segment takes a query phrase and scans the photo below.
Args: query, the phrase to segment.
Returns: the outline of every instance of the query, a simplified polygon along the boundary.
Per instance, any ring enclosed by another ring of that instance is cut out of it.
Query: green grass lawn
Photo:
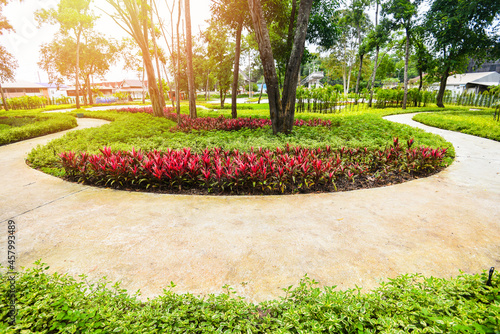
[[[42,114],[40,110],[36,111],[0,111],[0,145],[5,145],[11,143],[36,137],[69,129],[76,127],[77,123],[75,117],[70,115],[58,114]]]
[[[458,110],[446,110],[435,113],[421,114],[415,116],[414,120],[427,125],[449,130],[460,132],[473,135],[498,141],[500,141],[500,122],[494,120],[493,117],[494,109],[471,110],[471,108],[462,108]]]
[[[301,113],[295,118],[308,119],[315,118],[330,119],[334,125],[330,129],[323,127],[295,127],[292,134],[274,136],[270,127],[254,130],[245,129],[238,131],[199,131],[188,133],[168,131],[177,123],[163,118],[156,118],[148,114],[107,111],[86,111],[84,116],[109,120],[113,123],[96,128],[74,131],[41,147],[34,149],[29,155],[28,159],[34,168],[56,168],[59,163],[58,153],[65,151],[85,151],[95,154],[106,145],[113,150],[129,150],[133,149],[147,151],[152,150],[181,149],[189,146],[198,153],[206,148],[221,147],[227,150],[237,149],[243,151],[259,147],[272,149],[284,147],[288,142],[291,146],[322,147],[328,145],[335,149],[343,147],[357,148],[382,149],[392,144],[393,138],[398,137],[403,142],[414,137],[416,145],[447,148],[450,159],[454,156],[453,146],[439,136],[427,133],[418,129],[384,120],[381,116],[390,111],[340,113],[332,114],[317,114]],[[269,111],[266,105],[248,104],[246,108],[241,108],[238,112],[238,117],[269,118]],[[214,111],[198,108],[199,117],[211,116],[216,117],[222,115],[229,117],[231,112],[229,109]],[[188,106],[182,106],[182,113],[188,113]]]

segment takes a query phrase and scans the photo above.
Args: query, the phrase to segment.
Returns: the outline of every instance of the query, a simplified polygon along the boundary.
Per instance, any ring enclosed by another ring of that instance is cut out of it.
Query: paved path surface
[[[452,166],[435,176],[389,187],[340,193],[258,197],[210,197],[149,194],[99,189],[66,182],[31,169],[24,164],[26,153],[38,144],[44,144],[58,134],[0,147],[0,228],[4,237],[0,237],[1,263],[5,265],[7,219],[14,217],[18,230],[19,265],[28,266],[40,258],[51,266],[50,270],[76,275],[84,273],[95,279],[106,275],[110,281],[123,281],[123,286],[131,291],[141,289],[144,298],[158,295],[171,280],[178,285],[175,291],[199,294],[221,292],[224,284],[232,285],[239,294],[254,302],[282,296],[281,288],[297,283],[306,273],[324,285],[336,285],[341,289],[359,286],[370,288],[377,286],[380,279],[415,272],[442,277],[457,276],[460,269],[467,273],[476,273],[493,266],[500,268],[500,143],[466,135],[429,128],[411,122],[412,114],[390,117],[391,121],[404,122],[441,134],[456,146],[457,160]],[[82,127],[101,125],[102,120],[78,119]]]

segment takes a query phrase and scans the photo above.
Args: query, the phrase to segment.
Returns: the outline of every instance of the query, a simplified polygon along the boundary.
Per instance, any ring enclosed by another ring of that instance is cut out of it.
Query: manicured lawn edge
[[[131,295],[118,284],[111,285],[105,278],[88,284],[89,279],[83,275],[76,279],[68,275],[48,274],[48,267],[38,262],[34,267],[22,270],[16,275],[15,283],[17,316],[15,326],[10,326],[11,283],[4,270],[0,270],[0,332],[5,333],[249,333],[471,333],[498,333],[500,329],[500,293],[498,275],[493,275],[491,286],[487,285],[488,276],[485,272],[473,275],[461,274],[454,278],[446,279],[422,276],[418,274],[402,275],[381,283],[380,287],[366,293],[361,288],[339,291],[332,287],[318,287],[317,282],[306,276],[294,287],[283,289],[283,297],[257,304],[250,303],[235,294],[231,287],[224,286],[225,293],[198,296],[175,293],[175,283],[165,288],[162,294],[155,298],[141,301],[138,294]]]
[[[500,141],[500,122],[493,120],[494,109],[471,110],[468,108],[460,112],[449,110],[442,111],[438,113],[426,113],[415,115],[412,120],[431,126],[447,130],[459,132],[493,140]]]
[[[5,117],[10,118],[17,117],[21,118],[26,117],[35,119],[33,123],[11,128],[6,130],[0,131],[0,145],[4,145],[20,141],[37,137],[70,129],[77,126],[77,122],[75,118],[69,115],[59,114],[42,114],[38,112],[20,112],[0,112],[0,117]]]

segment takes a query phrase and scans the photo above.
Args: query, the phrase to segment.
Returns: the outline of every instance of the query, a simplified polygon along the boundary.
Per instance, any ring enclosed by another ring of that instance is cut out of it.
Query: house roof
[[[488,86],[500,84],[500,73],[496,72],[480,72],[476,73],[457,74],[449,76],[447,81],[447,85],[458,85],[475,84]]]
[[[143,86],[140,80],[131,80],[125,79],[127,80],[123,80],[121,87],[123,88],[125,87],[129,87],[142,88]]]
[[[47,88],[47,87],[40,84],[30,82],[26,81],[18,81],[10,83],[11,82],[9,82],[2,84],[2,87],[5,88]]]
[[[64,89],[69,87],[63,84],[58,85],[53,83],[36,83],[38,84],[48,88]]]

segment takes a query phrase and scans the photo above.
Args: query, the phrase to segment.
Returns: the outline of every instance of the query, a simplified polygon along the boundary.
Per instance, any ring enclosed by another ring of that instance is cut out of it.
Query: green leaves
[[[42,115],[36,112],[31,112],[20,111],[16,112],[0,112],[0,125],[4,124],[10,127],[0,128],[0,145],[4,145],[22,140],[28,139],[64,130],[70,129],[77,126],[77,123],[74,117],[68,115],[58,114]]]

